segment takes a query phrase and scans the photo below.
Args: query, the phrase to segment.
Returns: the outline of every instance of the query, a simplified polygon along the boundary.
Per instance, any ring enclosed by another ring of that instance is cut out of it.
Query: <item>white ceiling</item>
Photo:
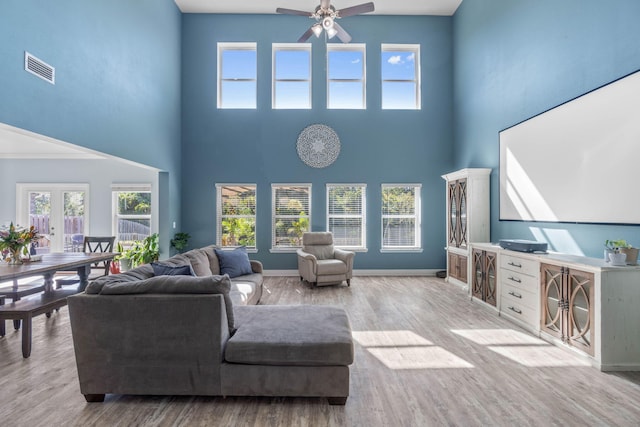
[[[248,1],[214,0],[174,0],[183,13],[224,13],[259,14],[274,14],[277,7],[306,11],[313,11],[320,2],[319,0],[252,0]],[[375,7],[375,11],[368,14],[389,15],[443,15],[450,16],[454,14],[462,0],[373,0]],[[370,0],[332,0],[332,4],[337,10],[368,2]]]
[[[0,159],[104,159],[106,156],[91,150],[41,135],[0,123]]]

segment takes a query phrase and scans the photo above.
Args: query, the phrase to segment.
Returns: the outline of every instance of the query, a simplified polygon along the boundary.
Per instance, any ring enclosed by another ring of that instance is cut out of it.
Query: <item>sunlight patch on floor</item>
[[[388,368],[393,370],[412,369],[432,369],[455,368],[473,368],[474,366],[466,361],[441,347],[437,346],[425,346],[421,347],[396,347],[382,348],[378,347],[368,348],[366,349]]]
[[[589,362],[552,345],[540,346],[490,346],[487,348],[526,367],[570,367],[591,366]]]
[[[414,369],[471,368],[475,367],[461,358],[417,334],[408,330],[385,330],[383,331],[353,331],[352,335],[355,341],[362,346],[388,368],[393,370]]]
[[[353,338],[360,344],[365,347],[384,347],[407,346],[430,346],[434,344],[432,342],[409,330],[386,330],[382,331],[353,331],[352,334]]]
[[[451,332],[470,340],[477,344],[482,345],[543,345],[547,344],[545,341],[530,335],[511,329],[465,329],[463,330],[452,330]]]

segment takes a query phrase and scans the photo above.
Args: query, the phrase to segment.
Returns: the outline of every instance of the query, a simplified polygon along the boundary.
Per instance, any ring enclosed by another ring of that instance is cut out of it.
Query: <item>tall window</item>
[[[382,109],[421,109],[420,83],[420,45],[412,44],[382,44],[381,61],[382,95]]]
[[[311,44],[307,43],[295,44],[273,44],[273,72],[272,105],[274,109],[311,109]]]
[[[250,249],[256,249],[256,184],[216,184],[217,202],[217,246],[228,247],[245,246]]]
[[[147,184],[137,185],[122,185],[112,186],[113,220],[113,232],[116,237],[116,241],[121,243],[125,248],[129,246],[135,241],[139,241],[151,235],[151,185]]]
[[[327,105],[329,109],[366,109],[366,86],[365,81],[366,71],[365,44],[352,44],[344,45],[331,43],[327,45],[328,78],[327,101]]]
[[[218,108],[229,109],[255,109],[257,104],[257,60],[256,43],[218,43],[218,95],[217,104]]]
[[[355,249],[366,249],[366,184],[327,184],[327,230],[333,232],[334,242],[336,246]]]
[[[273,249],[283,249],[302,246],[302,234],[310,229],[311,195],[311,184],[293,184],[289,185],[279,184],[273,184],[272,189],[272,245]]]
[[[421,233],[420,200],[421,184],[382,184],[382,249],[399,250],[417,250],[421,248]]]

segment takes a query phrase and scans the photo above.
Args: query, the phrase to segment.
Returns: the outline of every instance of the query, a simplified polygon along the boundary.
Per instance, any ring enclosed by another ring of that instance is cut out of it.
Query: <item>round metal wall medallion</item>
[[[320,124],[313,124],[302,130],[297,139],[297,151],[300,158],[306,165],[316,168],[323,168],[329,166],[338,158],[340,151],[340,141],[338,135],[331,127]]]

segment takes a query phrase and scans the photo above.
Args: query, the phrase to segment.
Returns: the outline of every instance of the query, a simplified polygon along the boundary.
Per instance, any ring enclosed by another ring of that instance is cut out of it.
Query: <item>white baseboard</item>
[[[408,270],[400,269],[373,269],[371,270],[354,270],[353,275],[356,276],[435,276],[437,271],[441,271],[441,269],[406,269]],[[299,276],[298,270],[263,270],[263,276],[270,276],[293,277]]]

